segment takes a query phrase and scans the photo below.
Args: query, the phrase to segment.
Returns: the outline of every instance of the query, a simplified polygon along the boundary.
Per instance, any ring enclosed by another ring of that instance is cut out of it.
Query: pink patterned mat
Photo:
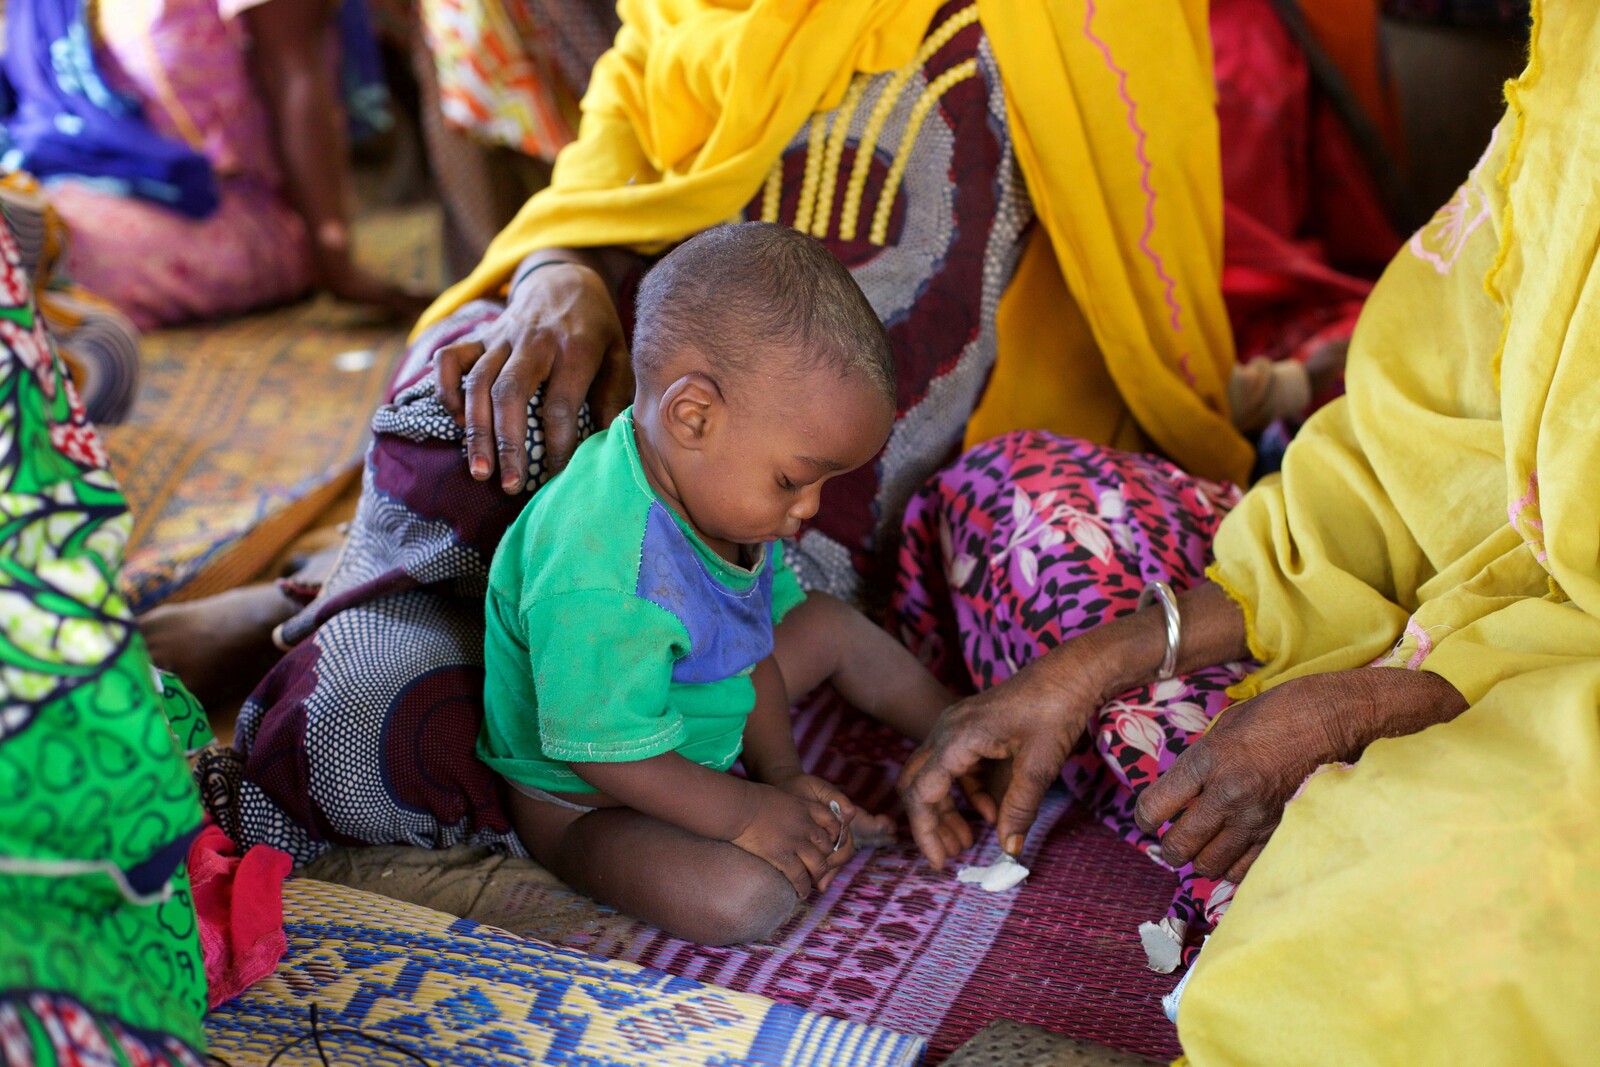
[[[1023,853],[1033,875],[1015,892],[992,895],[931,870],[908,843],[856,857],[829,889],[767,942],[736,948],[708,948],[677,940],[647,925],[616,918],[529,933],[611,958],[629,960],[691,979],[753,993],[828,1015],[929,1039],[928,1063],[937,1063],[987,1024],[1001,1017],[1026,1022],[1137,1054],[1171,1060],[1180,1050],[1159,1003],[1176,978],[1149,972],[1137,932],[1139,922],[1161,918],[1175,888],[1174,875],[1150,862],[1058,793],[1051,794]],[[796,729],[805,763],[869,808],[881,809],[893,802],[892,778],[911,746],[831,698],[797,711]],[[528,885],[528,903],[534,911],[560,912],[566,890],[558,886]],[[998,852],[990,832],[965,860],[988,863]]]

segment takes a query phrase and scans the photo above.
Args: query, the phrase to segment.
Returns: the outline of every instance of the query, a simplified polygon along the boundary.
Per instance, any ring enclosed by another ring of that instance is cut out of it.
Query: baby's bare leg
[[[849,605],[826,594],[811,593],[803,603],[790,611],[775,630],[775,653],[791,702],[830,680],[848,702],[879,721],[918,741],[925,739],[943,709],[957,698],[931,675],[908,649]]]
[[[570,886],[592,898],[683,939],[709,945],[727,945],[759,940],[769,935],[793,914],[798,902],[793,886],[774,866],[730,843],[706,838],[626,807],[598,808],[585,814],[506,790],[514,827],[534,858]]]

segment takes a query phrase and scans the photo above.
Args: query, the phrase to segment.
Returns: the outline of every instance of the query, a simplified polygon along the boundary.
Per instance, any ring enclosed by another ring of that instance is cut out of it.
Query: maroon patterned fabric
[[[750,201],[744,216],[793,225],[819,238],[851,271],[887,328],[895,355],[898,387],[896,423],[885,451],[872,463],[828,482],[818,514],[787,552],[803,585],[854,600],[880,603],[891,584],[901,515],[913,490],[956,454],[997,356],[995,319],[1001,294],[1012,277],[1033,212],[1010,142],[1001,78],[980,23],[972,20],[956,30],[892,96],[858,197],[849,195],[857,154],[869,117],[895,88],[896,73],[858,77],[859,97],[796,133],[775,168],[781,195],[769,206],[764,191]],[[974,65],[973,75],[954,81],[915,128],[910,124],[918,101],[935,81],[963,63]],[[930,38],[943,26],[961,24],[970,0],[950,0],[930,20]],[[840,128],[846,131],[837,165],[830,170],[826,147]],[[871,223],[887,199],[887,226],[875,241]],[[888,181],[897,156],[905,158],[902,178]]]

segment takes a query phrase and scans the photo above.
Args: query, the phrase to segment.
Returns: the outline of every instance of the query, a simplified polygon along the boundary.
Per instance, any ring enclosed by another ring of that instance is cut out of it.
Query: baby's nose
[[[801,522],[807,521],[816,514],[820,506],[820,488],[808,488],[805,492],[801,493],[789,511],[789,516]]]

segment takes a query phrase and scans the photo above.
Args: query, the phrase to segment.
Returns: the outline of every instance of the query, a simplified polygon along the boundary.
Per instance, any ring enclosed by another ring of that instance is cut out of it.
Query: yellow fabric
[[[1059,299],[1030,301],[1007,318],[1026,327],[1001,338],[1000,363],[1021,358],[1028,373],[1003,374],[979,424],[998,431],[1026,425],[1082,434],[1077,417],[1123,404],[1158,448],[1200,475],[1244,479],[1251,451],[1228,421],[1225,385],[1234,356],[1221,295],[1221,185],[1205,0],[1157,0],[1137,5],[1095,5],[1089,0],[978,0],[981,17],[1005,81],[1012,138],[1031,194],[1078,312]],[[499,291],[525,255],[542,247],[622,245],[650,252],[739,214],[808,115],[838,105],[854,73],[894,70],[911,61],[939,0],[623,0],[618,43],[595,67],[577,140],[559,156],[550,188],[534,197],[490,247],[477,271],[445,294],[421,320],[419,331],[474,298]],[[1070,334],[1075,316],[1086,321],[1099,352],[1051,341],[1049,348],[1069,360],[1102,361],[1119,395],[1065,396],[1054,419],[1037,415],[1028,391],[1064,394],[1062,383],[1094,375],[1027,359],[1031,336]]]
[[[527,254],[543,247],[621,245],[651,252],[737,215],[755,192],[769,167],[811,113],[838,105],[854,73],[891,71],[912,59],[940,0],[624,0],[617,7],[623,24],[613,47],[597,63],[584,99],[578,139],[558,155],[549,188],[534,196],[493,243],[474,273],[445,293],[421,319],[418,332],[473,299],[499,290]]]
[[[1011,134],[1019,163],[1070,293],[1083,314],[1123,403],[1155,447],[1200,477],[1246,481],[1253,452],[1228,419],[1226,388],[1235,356],[1220,285],[1222,265],[1222,188],[1206,0],[1167,0],[1163,4],[980,0],[981,18],[1003,76]],[[1066,313],[1059,304],[1032,306],[1026,314],[1045,337],[1057,332]],[[1029,426],[1002,418],[992,406],[1005,395],[996,393],[982,423],[997,430],[1043,428],[1084,436],[1074,425]],[[1001,336],[1000,361],[1026,356],[1029,337]],[[1041,367],[1019,391],[1046,387],[1061,371]]]
[[[1179,1035],[1193,1064],[1398,1063],[1587,1063],[1600,1045],[1600,932],[1593,915],[1600,870],[1600,837],[1592,827],[1600,785],[1600,444],[1593,422],[1600,405],[1600,200],[1600,11],[1586,0],[1537,3],[1532,64],[1508,90],[1512,107],[1464,188],[1404,249],[1375,290],[1352,342],[1348,398],[1313,419],[1288,452],[1283,475],[1251,492],[1220,529],[1214,574],[1247,609],[1263,668],[1241,688],[1246,695],[1289,678],[1381,661],[1393,669],[1426,669],[1450,680],[1471,707],[1453,723],[1372,746],[1353,768],[1320,775],[1293,804],[1202,955],[1180,1006]]]
[[[969,447],[1014,430],[1032,428],[1079,437],[1127,451],[1144,452],[1152,446],[1128,410],[1098,348],[1088,324],[1064,282],[1047,233],[1034,232],[999,303],[996,324],[999,356],[983,396],[967,425],[965,446]]]

